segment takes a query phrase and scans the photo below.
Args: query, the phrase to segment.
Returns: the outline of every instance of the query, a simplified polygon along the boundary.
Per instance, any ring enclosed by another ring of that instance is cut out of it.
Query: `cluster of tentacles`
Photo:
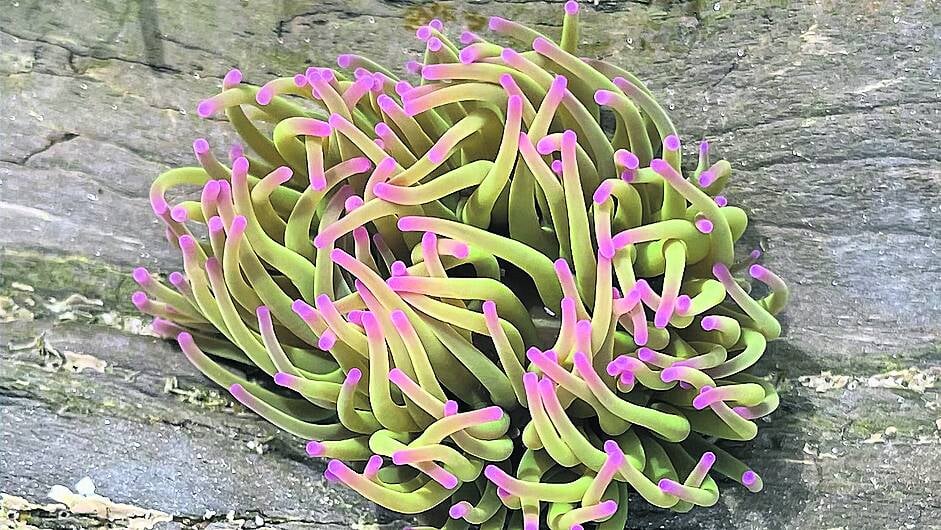
[[[361,56],[340,56],[341,71],[319,67],[257,87],[244,83],[238,70],[226,75],[221,93],[198,104],[200,117],[224,113],[252,154],[234,145],[228,166],[215,157],[204,139],[194,143],[199,166],[173,169],[158,177],[151,190],[152,207],[183,256],[183,272],[171,273],[166,286],[144,269],[135,269],[135,306],[154,317],[154,330],[177,340],[191,362],[247,408],[308,442],[309,455],[330,458],[325,476],[396,512],[419,514],[436,527],[576,529],[595,522],[602,529],[623,529],[630,489],[655,506],[681,511],[717,502],[716,472],[758,492],[763,482],[753,470],[714,444],[718,440],[749,440],[757,435],[755,419],[773,412],[779,401],[771,383],[744,373],[781,332],[775,316],[787,302],[787,288],[776,275],[756,263],[757,252],[736,263],[733,246],[746,228],[746,214],[719,195],[730,175],[728,161],[709,162],[709,146],[700,143],[696,168],[681,168],[681,143],[668,116],[640,80],[613,64],[576,57],[578,5],[567,3],[560,43],[515,22],[493,17],[488,25],[497,40],[514,41],[525,49],[518,52],[465,30],[456,45],[436,20],[416,32],[427,46],[423,61],[405,65],[422,79],[413,85]],[[168,191],[201,186],[201,196],[170,206]],[[743,270],[760,284],[761,298],[751,297],[751,279],[735,277]]]

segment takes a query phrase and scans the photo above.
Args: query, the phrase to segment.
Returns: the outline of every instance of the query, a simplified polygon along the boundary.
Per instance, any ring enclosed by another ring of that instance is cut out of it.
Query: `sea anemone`
[[[757,473],[716,444],[722,440],[747,441],[757,436],[756,422],[779,405],[773,384],[746,373],[782,329],[775,317],[789,297],[781,278],[759,264],[757,250],[737,262],[734,247],[746,228],[747,215],[720,195],[732,171],[728,161],[710,162],[709,145],[700,142],[696,166],[683,167],[681,142],[669,117],[642,82],[614,64],[577,57],[578,4],[569,1],[559,42],[518,23],[495,17],[488,22],[495,41],[465,30],[456,45],[436,19],[416,31],[426,47],[424,58],[405,67],[422,79],[412,84],[360,55],[340,55],[337,70],[319,67],[253,87],[235,69],[225,76],[222,92],[198,104],[200,117],[224,113],[244,144],[231,146],[227,167],[201,138],[193,146],[199,166],[173,169],[155,179],[150,203],[183,257],[183,272],[172,272],[166,286],[144,269],[135,269],[134,305],[152,316],[156,333],[176,339],[190,362],[244,406],[307,443],[308,454],[330,459],[324,474],[394,512],[419,515],[429,525],[459,528],[624,528],[630,489],[655,506],[681,512],[718,502],[717,473],[757,493],[763,486]],[[171,206],[165,193],[185,186],[201,186],[200,197]],[[516,42],[522,52],[495,42]]]

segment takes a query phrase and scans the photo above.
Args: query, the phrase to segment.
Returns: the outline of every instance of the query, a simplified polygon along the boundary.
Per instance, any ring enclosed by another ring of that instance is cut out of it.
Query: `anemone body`
[[[772,412],[779,402],[773,385],[746,373],[781,330],[775,315],[787,304],[787,288],[778,276],[758,263],[757,252],[737,262],[734,248],[747,223],[746,215],[720,195],[731,169],[724,159],[711,164],[708,144],[701,142],[696,163],[684,168],[680,138],[666,113],[639,79],[611,64],[576,57],[578,5],[567,3],[560,42],[511,21],[493,17],[489,25],[494,41],[465,31],[456,45],[436,20],[416,32],[427,47],[423,60],[405,65],[420,81],[403,80],[367,58],[345,54],[337,61],[342,70],[316,68],[257,87],[243,82],[238,70],[226,75],[222,92],[198,104],[200,116],[224,113],[243,141],[223,164],[202,138],[193,144],[199,166],[173,169],[157,177],[151,191],[152,208],[183,255],[183,271],[170,274],[168,287],[142,269],[135,270],[135,306],[154,317],[154,330],[178,341],[188,360],[245,406],[279,427],[306,440],[309,455],[330,459],[325,476],[396,512],[420,515],[441,528],[623,528],[631,489],[655,506],[680,511],[717,502],[716,474],[758,491],[763,486],[757,473],[717,445],[722,440],[748,441],[758,433],[754,420]],[[200,188],[198,197],[170,206],[165,193],[179,187]],[[613,114],[614,131],[601,128],[601,113]],[[761,299],[751,296],[751,279],[763,285]]]

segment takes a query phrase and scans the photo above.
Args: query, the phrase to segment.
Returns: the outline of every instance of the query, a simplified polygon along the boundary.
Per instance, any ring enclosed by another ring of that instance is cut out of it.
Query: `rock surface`
[[[0,8],[0,484],[5,512],[17,512],[19,520],[0,523],[54,528],[139,527],[139,520],[80,515],[45,505],[50,488],[90,476],[102,496],[169,515],[162,528],[399,528],[406,523],[321,479],[322,465],[303,456],[302,444],[234,406],[195,371],[171,345],[147,336],[129,301],[131,267],[143,265],[163,274],[180,267],[176,256],[167,248],[145,197],[151,179],[167,167],[191,162],[190,141],[199,135],[224,146],[225,124],[195,118],[195,102],[218,89],[222,74],[237,65],[252,83],[332,61],[338,53],[354,51],[393,65],[418,54],[413,28],[435,15],[456,27],[482,28],[489,14],[503,15],[555,33],[560,3],[496,1],[422,3],[371,0],[254,2],[17,0]],[[794,286],[783,339],[773,345],[759,368],[778,377],[783,405],[741,455],[765,476],[766,490],[757,496],[726,484],[718,506],[677,516],[634,501],[629,528],[740,529],[938,528],[941,520],[941,400],[936,382],[941,375],[941,14],[935,2],[766,0],[659,2],[604,2],[583,6],[582,52],[626,66],[643,78],[670,109],[684,139],[708,138],[734,166],[732,200],[748,210],[752,220],[745,239],[768,250],[764,261]]]

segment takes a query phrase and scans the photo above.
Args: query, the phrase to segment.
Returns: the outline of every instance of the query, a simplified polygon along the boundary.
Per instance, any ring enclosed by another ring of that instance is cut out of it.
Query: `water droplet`
[[[713,10],[715,11],[719,11],[721,7],[719,2],[716,2],[713,6]]]

